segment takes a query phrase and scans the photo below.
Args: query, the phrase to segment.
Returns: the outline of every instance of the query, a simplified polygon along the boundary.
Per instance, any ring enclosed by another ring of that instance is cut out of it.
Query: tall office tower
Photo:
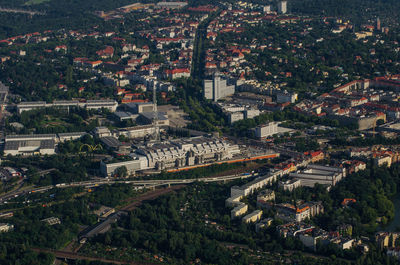
[[[379,18],[378,16],[376,23],[376,30],[379,31],[381,30],[381,23]]]
[[[278,4],[278,13],[282,14],[286,14],[287,12],[287,1],[280,1]]]
[[[221,98],[223,98],[227,96],[233,95],[235,91],[235,86],[233,85],[227,85],[227,80],[221,78],[219,74],[215,74],[213,79],[211,80],[204,80],[203,87],[204,89],[203,94],[206,99],[210,99],[211,100],[216,101]]]

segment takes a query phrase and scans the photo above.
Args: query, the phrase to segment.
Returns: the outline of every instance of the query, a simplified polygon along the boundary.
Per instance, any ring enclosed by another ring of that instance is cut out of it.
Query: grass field
[[[47,2],[52,0],[30,0],[24,3],[26,4],[23,5],[29,6],[44,3],[42,2]]]

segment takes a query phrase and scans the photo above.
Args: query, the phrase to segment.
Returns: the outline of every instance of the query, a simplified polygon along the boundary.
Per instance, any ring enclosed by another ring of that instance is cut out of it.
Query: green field
[[[52,1],[50,0],[30,0],[24,3],[26,4],[23,4],[29,6],[32,5],[40,4],[42,3]]]

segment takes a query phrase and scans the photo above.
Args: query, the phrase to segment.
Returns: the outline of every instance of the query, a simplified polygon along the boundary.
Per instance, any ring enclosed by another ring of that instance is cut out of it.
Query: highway
[[[94,180],[59,184],[40,187],[33,187],[25,189],[19,189],[9,193],[4,194],[0,196],[0,204],[6,203],[10,199],[23,195],[38,192],[44,192],[54,188],[60,188],[83,187],[94,187],[102,185],[125,184],[141,187],[149,187],[166,186],[184,184],[188,184],[196,182],[217,182],[234,180],[239,179],[243,179],[258,176],[258,172],[253,174],[232,175],[216,177],[197,178],[189,179],[174,179],[162,180],[158,179],[152,180],[122,180],[98,179]]]

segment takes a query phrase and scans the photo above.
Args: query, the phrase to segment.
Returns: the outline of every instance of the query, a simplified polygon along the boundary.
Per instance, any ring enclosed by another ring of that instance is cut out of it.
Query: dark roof
[[[120,141],[114,137],[112,136],[108,136],[104,137],[100,138],[100,139],[107,147],[112,148],[117,148],[122,145]]]

